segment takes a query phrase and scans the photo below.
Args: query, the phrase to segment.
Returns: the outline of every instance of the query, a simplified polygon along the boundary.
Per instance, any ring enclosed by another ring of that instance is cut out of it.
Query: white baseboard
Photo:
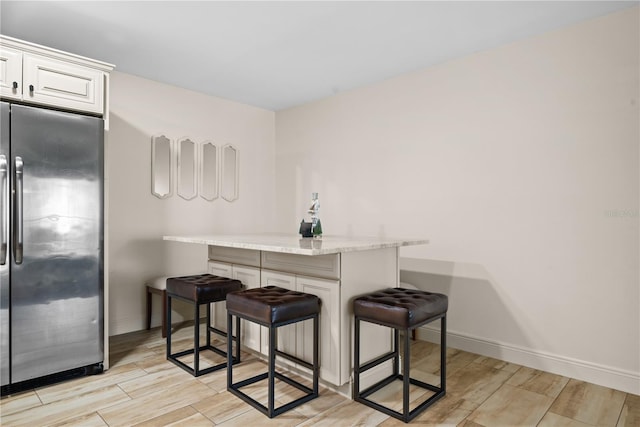
[[[450,347],[493,358],[539,370],[580,380],[633,394],[640,395],[640,373],[618,369],[585,361],[547,353],[497,342],[488,341],[483,339],[466,335],[447,330],[447,347]],[[417,337],[423,340],[436,343],[440,343],[440,331],[427,327],[417,329]]]

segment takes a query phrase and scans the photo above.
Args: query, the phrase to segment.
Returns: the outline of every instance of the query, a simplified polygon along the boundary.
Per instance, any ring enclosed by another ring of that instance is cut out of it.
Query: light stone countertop
[[[200,235],[163,236],[163,240],[180,242],[201,244],[225,247],[305,255],[320,255],[398,247],[425,244],[430,242],[426,239],[380,238],[374,237],[352,237],[324,235],[321,239],[303,238],[299,235],[263,233],[265,234],[244,234],[230,235],[222,234]]]

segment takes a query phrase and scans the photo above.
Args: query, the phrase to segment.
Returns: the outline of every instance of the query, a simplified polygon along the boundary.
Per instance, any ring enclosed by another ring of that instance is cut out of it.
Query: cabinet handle
[[[32,95],[34,91],[34,87],[33,85],[29,85],[29,90]]]
[[[14,89],[17,89],[18,88],[18,84],[15,80],[12,85],[13,90]]]

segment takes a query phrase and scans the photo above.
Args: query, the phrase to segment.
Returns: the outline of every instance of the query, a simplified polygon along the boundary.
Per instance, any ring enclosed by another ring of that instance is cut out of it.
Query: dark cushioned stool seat
[[[200,275],[178,277],[172,277],[167,279],[167,291],[173,294],[191,301],[201,302],[214,302],[224,300],[229,292],[237,291],[242,289],[242,285],[240,281],[209,274],[202,274]]]
[[[231,329],[233,316],[260,324],[268,328],[269,345],[268,358],[268,371],[237,383],[233,383],[233,368],[231,362],[228,363],[227,376],[227,390],[271,418],[296,407],[318,396],[319,372],[319,327],[320,299],[314,295],[289,290],[273,286],[260,287],[228,294],[226,302],[228,317],[227,323]],[[277,349],[277,327],[313,318],[313,361],[310,363],[293,355],[285,353]],[[276,371],[275,362],[276,356],[284,358],[312,371],[313,381],[312,389],[299,382]],[[296,399],[275,409],[275,378],[293,386],[305,393],[302,397]],[[267,406],[261,403],[243,392],[240,388],[266,379],[268,380]],[[227,354],[230,361],[231,348],[229,340]]]
[[[448,309],[448,299],[446,295],[412,289],[390,288],[362,296],[354,300],[353,305],[355,319],[354,332],[354,400],[371,407],[405,422],[409,422],[446,393],[446,313]],[[410,333],[420,326],[441,319],[440,387],[431,385],[410,377]],[[362,365],[360,363],[360,321],[365,321],[393,328],[394,332],[394,342],[392,351]],[[396,380],[403,380],[403,393],[402,412],[396,411],[370,399],[369,396]],[[393,358],[393,374],[362,391],[360,389],[360,375],[364,372]],[[410,384],[432,391],[434,394],[411,410],[409,404],[409,388]],[[402,374],[400,370],[399,333],[404,333],[402,363]]]
[[[365,320],[400,328],[411,328],[428,321],[446,312],[448,308],[448,299],[445,295],[409,289],[395,288],[391,288],[362,296],[354,301],[354,314]]]
[[[236,294],[227,295],[227,310],[233,310],[239,317],[261,324],[269,324],[286,322],[290,320],[295,320],[315,314],[319,312],[319,300],[317,296],[272,286],[250,289]]]
[[[167,317],[167,326],[166,358],[193,375],[198,376],[226,367],[227,361],[200,370],[200,350],[210,350],[226,358],[227,353],[211,345],[211,331],[227,338],[228,342],[236,341],[236,355],[232,359],[232,363],[240,362],[240,333],[239,322],[236,327],[236,336],[233,338],[232,327],[225,332],[211,326],[211,303],[225,300],[228,293],[241,290],[243,284],[238,280],[207,274],[194,275],[168,278],[166,282]],[[171,305],[172,299],[179,299],[194,305],[194,348],[172,354],[171,347]],[[199,308],[201,304],[206,304],[206,345],[200,346]],[[194,354],[193,368],[178,359],[189,354]]]

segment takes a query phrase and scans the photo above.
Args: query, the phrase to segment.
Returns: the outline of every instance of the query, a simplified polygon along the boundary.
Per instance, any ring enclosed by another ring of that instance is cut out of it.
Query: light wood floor
[[[165,359],[165,342],[157,329],[111,337],[111,369],[100,375],[82,378],[5,397],[0,401],[0,425],[5,426],[161,426],[171,425],[190,426],[332,426],[399,426],[403,423],[323,388],[319,398],[271,420],[226,391],[226,370],[219,371],[195,378]],[[448,348],[447,373],[447,395],[410,424],[419,425],[504,426],[640,426],[640,397],[603,387]],[[412,344],[412,376],[438,384],[439,348],[434,344],[418,341]],[[266,370],[263,362],[248,354],[234,370],[234,380],[245,378]],[[189,347],[192,331],[186,324],[175,333],[174,348]],[[398,402],[398,387],[394,384],[378,393],[375,398],[384,403]],[[298,391],[280,383],[276,395],[283,404],[295,398]],[[254,398],[266,400],[266,383],[262,382],[246,389]],[[425,399],[429,394],[413,389],[412,399]]]

